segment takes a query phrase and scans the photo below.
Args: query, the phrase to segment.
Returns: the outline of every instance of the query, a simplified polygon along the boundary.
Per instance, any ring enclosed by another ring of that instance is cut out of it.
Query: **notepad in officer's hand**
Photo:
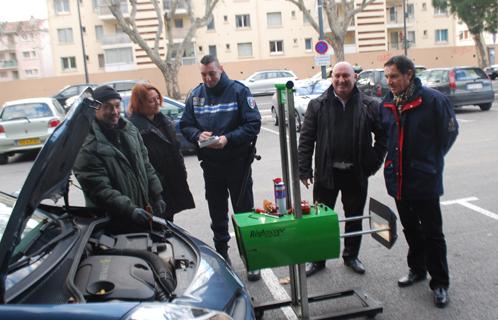
[[[219,141],[219,137],[217,136],[212,136],[207,139],[203,140],[199,140],[198,143],[199,147],[202,148],[206,147]]]

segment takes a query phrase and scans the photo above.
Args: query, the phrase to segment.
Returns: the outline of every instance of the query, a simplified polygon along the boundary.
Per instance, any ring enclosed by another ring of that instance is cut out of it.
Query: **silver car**
[[[295,83],[294,104],[295,111],[296,131],[300,132],[303,120],[310,100],[318,97],[329,88],[331,84],[331,80],[315,80],[308,79],[304,80],[300,80]],[[271,109],[273,122],[276,127],[279,123],[279,116],[277,111],[278,109],[276,93],[272,96],[272,104]],[[286,119],[287,117],[287,108],[286,111]]]
[[[290,80],[291,81],[297,80],[297,75],[293,71],[289,70],[266,70],[256,72],[241,82],[248,87],[253,95],[273,94],[275,91],[275,84],[280,83],[285,83]]]
[[[47,139],[57,126],[61,123],[65,116],[65,110],[55,98],[44,97],[42,98],[34,98],[11,101],[5,103],[0,112],[0,164],[6,164],[8,161],[8,156],[13,154],[41,148]]]

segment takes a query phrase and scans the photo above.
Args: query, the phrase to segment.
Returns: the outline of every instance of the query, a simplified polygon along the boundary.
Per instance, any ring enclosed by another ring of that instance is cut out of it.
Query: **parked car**
[[[256,319],[249,294],[244,284],[223,258],[207,245],[174,224],[157,217],[152,220],[150,229],[141,233],[124,233],[117,230],[106,212],[102,209],[73,206],[69,202],[69,178],[76,157],[86,137],[95,115],[95,109],[90,99],[92,91],[88,89],[65,119],[54,131],[37,157],[17,198],[0,192],[0,302],[0,319],[117,319]],[[54,201],[64,199],[59,205]]]
[[[424,71],[427,69],[425,66],[421,65],[415,65],[415,70],[416,76],[418,76]]]
[[[72,101],[66,101],[69,99],[73,97],[77,97],[88,87],[95,88],[99,85],[91,83],[89,84],[78,84],[70,85],[66,86],[55,95],[53,97],[64,107],[72,105]]]
[[[186,139],[181,132],[179,126],[179,122],[183,114],[185,106],[184,103],[165,96],[163,98],[163,104],[160,110],[163,114],[167,116],[170,120],[174,122],[175,126],[176,136],[180,144],[180,150],[184,153],[193,153],[196,151],[196,147]],[[128,117],[127,110],[129,103],[131,95],[130,93],[126,93],[121,95],[122,96],[121,107],[121,112],[123,116]]]
[[[294,104],[295,111],[296,131],[300,132],[305,113],[307,109],[310,100],[316,98],[329,88],[331,84],[330,80],[317,80],[313,81],[307,80],[300,80],[295,83]],[[278,126],[279,122],[277,98],[276,93],[272,96],[272,104],[271,109],[273,122],[275,126]],[[286,118],[288,117],[286,112]]]
[[[42,97],[9,101],[4,104],[0,113],[0,164],[7,164],[9,155],[33,150],[40,149],[53,131],[65,117],[65,110],[56,99],[49,97]]]
[[[385,76],[384,69],[368,69],[361,72],[358,76],[356,84],[359,90],[366,94],[366,95],[375,97],[382,98],[390,91]]]
[[[453,67],[451,68],[441,68],[427,69],[423,79],[423,84],[441,92],[448,97],[455,107],[460,107],[466,105],[475,105],[479,106],[481,110],[486,111],[490,109],[494,100],[494,93],[491,81],[484,72],[483,70],[477,67]]]
[[[485,68],[484,70],[488,76],[491,80],[496,80],[494,79],[498,78],[498,64],[496,64]]]
[[[116,80],[118,81],[113,81],[100,84],[102,85],[106,85],[111,87],[115,90],[120,93],[127,92],[131,92],[132,89],[135,84],[140,83],[149,83],[149,81],[145,80]]]
[[[297,76],[293,71],[289,70],[266,70],[256,72],[241,82],[248,87],[253,95],[271,94],[275,92],[275,84],[280,83],[285,83],[290,80],[291,81],[297,80]]]

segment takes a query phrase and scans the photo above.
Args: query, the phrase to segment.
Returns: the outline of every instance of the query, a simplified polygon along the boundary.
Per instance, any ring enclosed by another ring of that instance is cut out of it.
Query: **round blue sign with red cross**
[[[319,40],[315,45],[315,51],[319,54],[324,54],[328,52],[329,46],[327,42],[323,40]]]

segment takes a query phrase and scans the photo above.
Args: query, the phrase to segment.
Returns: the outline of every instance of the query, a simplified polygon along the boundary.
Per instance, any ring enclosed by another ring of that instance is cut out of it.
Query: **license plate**
[[[40,138],[32,138],[28,139],[24,139],[18,140],[18,145],[33,145],[40,144],[41,142]]]
[[[483,88],[482,83],[473,83],[471,84],[467,84],[467,89],[470,90],[482,89]]]

